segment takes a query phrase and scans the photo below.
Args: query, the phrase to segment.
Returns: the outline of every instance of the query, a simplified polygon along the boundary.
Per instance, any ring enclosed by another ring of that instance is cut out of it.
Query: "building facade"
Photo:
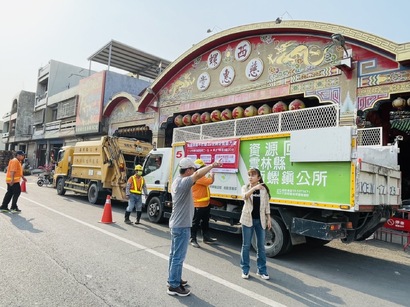
[[[406,158],[410,152],[410,44],[398,44],[368,33],[333,24],[303,21],[280,21],[246,25],[222,31],[196,44],[172,63],[141,97],[138,109],[140,113],[149,113],[156,106],[158,123],[153,132],[158,138],[153,140],[168,147],[172,142],[172,131],[178,126],[192,126],[192,133],[209,121],[229,120],[237,110],[248,110],[250,115],[264,114],[267,110],[276,112],[278,104],[282,106],[281,111],[290,109],[297,102],[298,106],[307,108],[333,104],[338,107],[341,125],[356,125],[360,128],[382,127],[381,143],[385,144],[395,142],[397,135],[401,136],[399,161],[403,177],[403,198],[410,198],[410,164]]]
[[[5,149],[10,150],[21,150],[26,151],[32,134],[31,127],[31,119],[33,112],[35,97],[35,92],[21,91],[12,99],[10,112],[6,113],[3,117],[3,126],[2,141],[5,145]]]
[[[56,76],[53,66],[65,67],[53,62],[39,71],[37,93],[22,93],[13,101],[12,112],[4,117],[3,138],[9,149],[26,149],[33,161],[40,164],[49,162],[52,154],[57,148],[80,140],[95,138],[105,134],[133,137],[154,143],[159,147],[170,146],[172,142],[173,130],[180,125],[198,127],[210,120],[229,120],[237,107],[255,113],[261,109],[275,110],[278,103],[287,109],[295,100],[299,100],[299,107],[314,107],[324,105],[337,105],[339,112],[340,122],[344,125],[356,125],[360,128],[373,127],[382,127],[382,143],[394,142],[398,135],[402,135],[400,160],[404,182],[410,181],[410,165],[405,158],[410,151],[410,44],[398,44],[368,33],[337,25],[324,23],[292,20],[245,25],[222,31],[196,44],[172,63],[151,56],[114,41],[106,45],[90,59],[128,70],[132,74],[122,75],[109,70],[93,73],[78,67],[64,69],[64,77]],[[33,122],[20,122],[20,114],[33,114]],[[407,183],[403,191],[404,196],[410,198],[410,190]],[[139,79],[144,73],[148,80]],[[118,62],[110,56],[117,54]],[[221,118],[221,112],[227,115]],[[57,82],[50,82],[55,77]]]
[[[28,161],[33,168],[54,163],[54,159],[62,146],[72,145],[79,141],[96,139],[108,134],[114,134],[137,138],[150,142],[152,141],[152,134],[147,127],[152,124],[153,114],[137,114],[136,107],[137,101],[141,92],[150,85],[150,81],[138,79],[132,74],[122,74],[106,70],[97,72],[52,60],[47,65],[39,69],[37,89],[35,93],[21,91],[13,100],[11,111],[3,116],[3,127],[2,140],[7,150],[24,150],[27,154]]]

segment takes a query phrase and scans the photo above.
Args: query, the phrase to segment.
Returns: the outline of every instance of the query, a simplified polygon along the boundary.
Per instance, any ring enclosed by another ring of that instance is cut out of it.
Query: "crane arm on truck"
[[[111,147],[109,146],[105,146],[104,149],[104,151],[107,157],[110,164],[110,167],[114,167],[115,171],[115,172],[112,178],[111,179],[112,184],[117,185],[117,183],[124,183],[126,180],[123,175],[120,168],[120,159],[116,158],[116,155],[111,151],[113,151]],[[113,161],[117,161],[117,163],[113,163]]]

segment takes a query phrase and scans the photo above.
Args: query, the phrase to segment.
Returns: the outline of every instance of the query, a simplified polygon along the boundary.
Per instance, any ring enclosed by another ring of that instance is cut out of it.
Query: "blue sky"
[[[409,1],[361,0],[350,1],[314,0],[307,1],[299,0],[277,1],[273,0],[241,1],[210,0],[206,1],[177,0],[20,0],[8,2],[0,11],[0,37],[2,42],[0,49],[2,80],[0,84],[0,119],[10,109],[13,98],[21,90],[25,90],[35,92],[38,69],[46,64],[51,59],[86,68],[90,67],[87,58],[113,39],[168,60],[174,60],[195,44],[208,37],[207,29],[214,29],[215,32],[246,24],[273,21],[279,16],[286,20],[305,20],[331,23],[349,27],[374,34],[397,43],[410,42],[410,33],[407,29],[408,15],[410,5]],[[104,66],[93,63],[91,69],[102,70]]]

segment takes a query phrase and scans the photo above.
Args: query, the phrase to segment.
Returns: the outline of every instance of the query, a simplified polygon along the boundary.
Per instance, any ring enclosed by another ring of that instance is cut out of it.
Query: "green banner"
[[[278,138],[273,138],[246,140],[241,140],[240,149],[241,157],[247,168],[253,167],[260,170],[264,181],[269,188],[273,199],[291,200],[341,204],[350,204],[351,162],[290,162],[290,137],[280,137]]]

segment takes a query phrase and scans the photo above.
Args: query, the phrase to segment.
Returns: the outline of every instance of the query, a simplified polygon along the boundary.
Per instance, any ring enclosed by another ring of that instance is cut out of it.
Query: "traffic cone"
[[[112,214],[111,199],[110,195],[107,195],[106,201],[104,206],[103,215],[101,220],[100,223],[114,223],[112,219]]]
[[[21,192],[26,192],[27,194],[26,185],[26,181],[22,181],[20,185],[21,185]]]

